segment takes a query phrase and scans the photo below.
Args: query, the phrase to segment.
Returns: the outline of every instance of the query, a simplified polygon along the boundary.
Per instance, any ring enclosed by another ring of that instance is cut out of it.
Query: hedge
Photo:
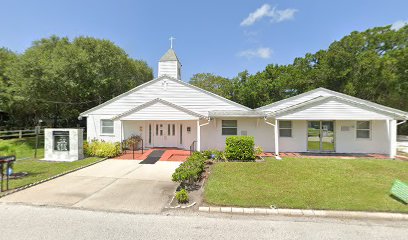
[[[225,157],[229,160],[251,161],[255,160],[255,153],[254,148],[255,144],[254,141],[254,137],[250,136],[230,136],[226,138],[226,140]]]

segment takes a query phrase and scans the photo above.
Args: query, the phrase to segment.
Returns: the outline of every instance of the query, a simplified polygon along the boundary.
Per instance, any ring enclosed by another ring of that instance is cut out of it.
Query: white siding
[[[159,102],[158,102],[154,104],[135,112],[121,118],[119,119],[124,120],[197,120],[198,118],[173,107],[170,106]]]
[[[208,112],[214,110],[246,110],[246,108],[233,104],[214,96],[212,96],[196,89],[183,85],[183,84],[173,80],[168,80],[164,78],[149,85],[137,91],[131,93],[101,107],[96,109],[88,114],[99,114],[118,115],[130,110],[135,107],[152,100],[159,98],[190,110],[205,116],[208,116]]]
[[[277,118],[279,119],[296,119],[319,120],[360,120],[383,119],[390,119],[390,117],[371,111],[370,111],[335,100],[329,100],[331,101],[323,102],[314,106],[306,107],[295,110],[292,112],[283,113],[286,114]]]
[[[181,68],[180,64],[176,61],[166,61],[162,62],[159,62],[158,67],[158,77],[159,77],[163,75],[167,75],[177,79],[181,79],[181,74],[180,72]]]

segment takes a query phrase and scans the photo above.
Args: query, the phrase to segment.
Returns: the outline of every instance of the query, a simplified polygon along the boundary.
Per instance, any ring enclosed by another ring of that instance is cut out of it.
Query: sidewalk
[[[333,217],[337,218],[339,217],[344,218],[377,219],[400,220],[408,220],[408,214],[397,213],[377,212],[344,211],[319,210],[297,209],[282,209],[260,208],[248,208],[226,207],[209,207],[202,206],[198,209],[202,212],[217,213],[226,213],[249,214],[278,215],[294,216],[317,217]]]

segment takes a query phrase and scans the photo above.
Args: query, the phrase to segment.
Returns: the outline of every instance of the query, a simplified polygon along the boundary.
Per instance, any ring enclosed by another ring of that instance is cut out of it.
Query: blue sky
[[[0,45],[21,53],[30,46],[32,41],[55,34],[72,38],[81,35],[109,39],[124,49],[131,57],[145,60],[154,70],[157,76],[157,61],[169,47],[169,36],[175,36],[174,48],[183,64],[183,80],[188,81],[194,73],[208,72],[228,77],[232,77],[246,69],[251,73],[262,71],[267,64],[284,64],[291,63],[295,57],[301,57],[306,53],[326,49],[330,43],[355,30],[360,31],[373,27],[408,21],[408,0],[370,1],[345,0],[339,1],[308,1],[296,0],[262,1],[253,0],[229,1],[212,0],[200,1],[183,0],[171,1],[127,1],[123,0],[109,1],[83,1],[20,0],[6,1],[0,0],[2,13],[0,17]]]

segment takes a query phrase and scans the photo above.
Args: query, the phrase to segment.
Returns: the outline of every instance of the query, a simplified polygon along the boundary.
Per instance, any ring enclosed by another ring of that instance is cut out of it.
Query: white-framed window
[[[237,135],[237,120],[222,120],[222,135]]]
[[[102,119],[101,122],[101,133],[104,134],[114,134],[114,124],[113,120],[107,119]]]
[[[357,121],[356,124],[356,137],[360,139],[370,139],[371,137],[371,122],[369,121]]]
[[[279,136],[282,137],[292,137],[292,121],[279,121]]]

